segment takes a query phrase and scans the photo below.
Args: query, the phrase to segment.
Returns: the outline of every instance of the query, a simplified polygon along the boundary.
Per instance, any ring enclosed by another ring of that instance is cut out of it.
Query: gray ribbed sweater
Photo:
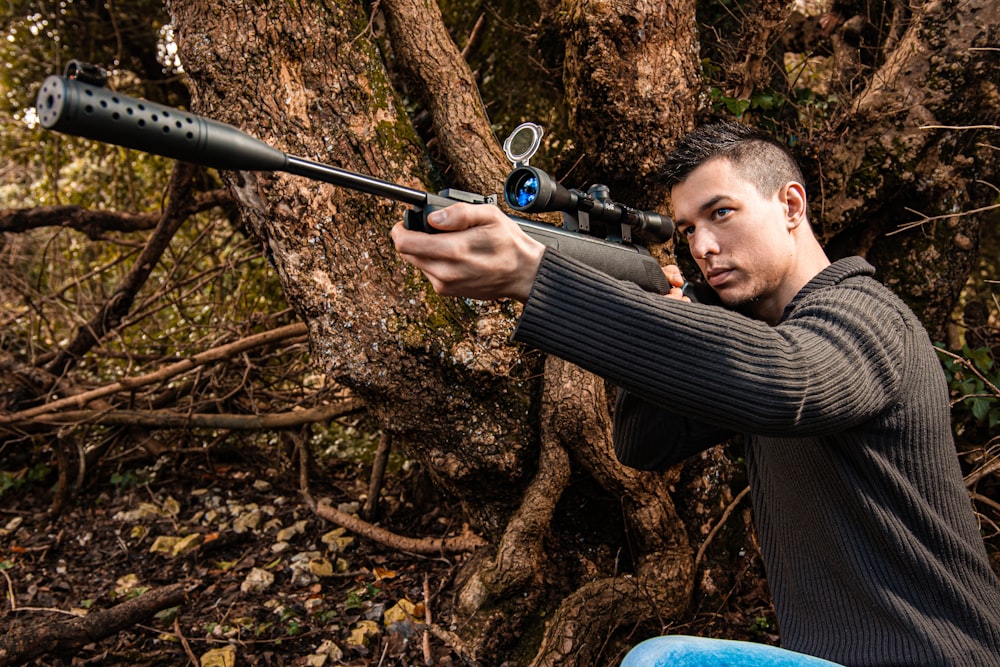
[[[775,327],[717,307],[669,300],[599,274],[551,250],[545,256],[514,338],[579,365],[622,387],[616,412],[615,447],[621,462],[641,469],[662,469],[738,431],[747,434],[747,464],[756,524],[785,647],[847,665],[952,666],[984,667],[1000,665],[1000,586],[991,570],[960,473],[950,429],[950,413],[945,379],[926,332],[909,309],[872,277],[873,268],[859,257],[838,261],[816,276],[793,300]]]

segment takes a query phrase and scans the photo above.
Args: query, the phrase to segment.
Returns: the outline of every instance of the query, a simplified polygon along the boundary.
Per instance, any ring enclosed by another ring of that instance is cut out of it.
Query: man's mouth
[[[706,278],[710,286],[715,287],[727,281],[730,276],[733,272],[733,270],[728,268],[714,268],[707,271]]]

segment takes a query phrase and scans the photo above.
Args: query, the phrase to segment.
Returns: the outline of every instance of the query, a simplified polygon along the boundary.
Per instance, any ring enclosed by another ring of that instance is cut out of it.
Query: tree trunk
[[[309,327],[314,360],[336,379],[362,395],[385,429],[406,446],[446,490],[465,504],[486,536],[497,537],[533,466],[536,442],[530,418],[536,359],[507,344],[514,324],[511,306],[437,298],[426,283],[393,252],[387,231],[403,216],[400,205],[291,176],[242,172],[225,174],[247,224],[259,238],[281,278],[288,299]],[[180,53],[194,87],[194,104],[200,113],[237,125],[289,153],[421,189],[426,175],[421,147],[397,101],[366,31],[367,19],[355,6],[330,3],[248,3],[235,0],[209,3],[175,1],[167,4],[178,28]]]

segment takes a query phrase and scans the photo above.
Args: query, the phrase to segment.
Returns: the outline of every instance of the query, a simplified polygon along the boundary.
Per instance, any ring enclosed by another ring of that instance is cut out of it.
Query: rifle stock
[[[406,227],[429,232],[435,231],[426,224],[427,213],[460,201],[472,203],[494,203],[494,198],[452,190],[435,195],[365,175],[290,155],[230,125],[177,109],[121,94],[71,77],[54,75],[46,78],[37,95],[36,106],[41,125],[47,129],[222,170],[285,172],[404,203],[411,207],[406,213]],[[613,242],[544,224],[509,216],[531,237],[615,278],[632,282],[651,292],[666,293],[670,288],[657,262],[642,246]]]

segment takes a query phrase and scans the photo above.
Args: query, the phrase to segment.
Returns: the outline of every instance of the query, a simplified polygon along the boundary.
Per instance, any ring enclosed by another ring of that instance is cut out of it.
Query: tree
[[[359,392],[382,424],[467,509],[490,544],[466,570],[457,598],[473,656],[489,662],[526,648],[500,638],[499,627],[524,632],[542,611],[552,616],[532,664],[601,664],[615,654],[593,639],[648,618],[682,619],[693,589],[692,547],[669,493],[670,478],[638,474],[614,465],[609,445],[605,387],[557,360],[546,360],[540,388],[531,380],[542,368],[536,355],[507,345],[514,315],[509,305],[440,300],[388,250],[385,233],[400,213],[380,202],[281,176],[228,175],[231,186],[244,193],[240,210],[269,249],[291,303],[310,327],[315,360],[338,380]],[[846,4],[826,16],[834,75],[826,78],[828,109],[805,94],[785,66],[780,41],[793,11],[786,3],[764,2],[738,7],[736,39],[707,50],[721,74],[702,80],[695,3],[580,2],[544,7],[529,27],[561,41],[562,79],[553,78],[566,109],[568,130],[585,165],[577,179],[599,175],[649,208],[663,208],[666,194],[654,184],[656,167],[674,138],[713,110],[697,103],[704,92],[796,138],[812,174],[816,222],[833,253],[862,252],[882,265],[889,283],[915,304],[932,331],[939,333],[975,261],[980,215],[970,213],[887,239],[904,221],[979,208],[994,195],[972,180],[996,173],[996,155],[953,127],[986,121],[976,99],[997,81],[998,69],[983,48],[1000,15],[991,3]],[[429,183],[420,136],[434,139],[433,155],[449,169],[448,184],[475,191],[496,191],[504,169],[474,77],[433,3],[393,0],[379,4],[388,28],[380,43],[369,31],[369,19],[358,7],[280,4],[174,2],[169,5],[198,110],[239,125],[290,151],[407,183]],[[574,550],[552,549],[559,499],[571,485],[572,470],[582,471],[619,502],[631,545],[618,570],[596,567],[598,575],[575,571],[553,586]],[[415,133],[391,84],[398,75],[429,116],[430,128]]]
[[[981,105],[1000,82],[991,36],[1000,24],[1000,9],[990,2],[836,3],[813,15],[798,14],[791,3],[591,2],[585,0],[485,8],[402,0],[377,2],[375,17],[356,3],[174,0],[167,3],[195,111],[236,125],[291,153],[424,189],[446,185],[476,192],[498,192],[506,169],[491,123],[510,127],[529,108],[551,126],[546,166],[574,186],[606,181],[617,200],[665,211],[668,193],[657,185],[656,170],[677,136],[708,117],[733,115],[771,128],[800,154],[808,173],[814,222],[832,255],[864,254],[880,267],[882,277],[913,306],[939,340],[978,256],[979,230],[996,198],[997,150],[969,126],[997,125],[997,105]],[[518,313],[512,304],[442,299],[392,252],[386,233],[402,212],[390,203],[282,174],[223,173],[241,218],[264,249],[297,316],[308,326],[312,360],[327,376],[361,396],[381,427],[433,476],[437,486],[463,507],[485,542],[455,583],[457,636],[449,637],[469,659],[483,664],[612,665],[635,638],[688,620],[707,541],[689,497],[677,492],[690,477],[718,475],[737,492],[730,465],[717,455],[662,476],[627,470],[615,462],[610,446],[609,391],[597,377],[508,343]]]

